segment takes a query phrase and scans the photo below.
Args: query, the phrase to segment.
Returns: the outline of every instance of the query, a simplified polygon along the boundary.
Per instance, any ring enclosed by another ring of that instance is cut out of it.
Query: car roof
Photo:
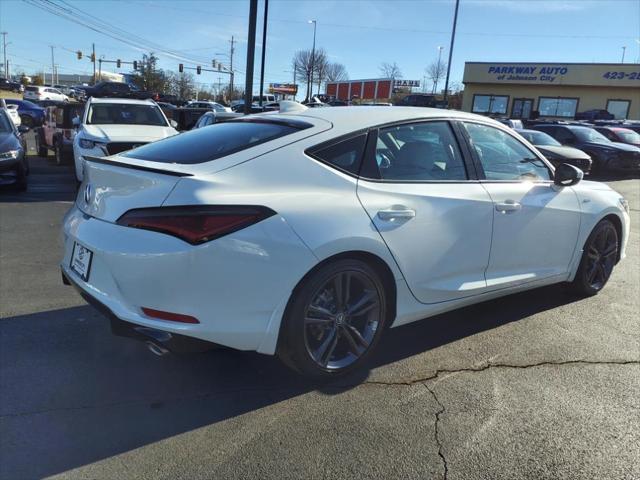
[[[301,119],[310,118],[315,118],[327,121],[337,125],[348,127],[351,131],[394,122],[446,117],[464,120],[477,120],[503,127],[500,123],[487,117],[460,111],[421,107],[377,106],[348,106],[344,107],[310,108],[306,110],[299,110],[288,113],[272,113],[268,114],[285,119],[294,116]]]
[[[101,98],[91,97],[90,103],[95,104],[126,104],[149,105],[156,105],[156,102],[149,99],[142,100],[138,99],[114,98],[107,98],[109,97]]]

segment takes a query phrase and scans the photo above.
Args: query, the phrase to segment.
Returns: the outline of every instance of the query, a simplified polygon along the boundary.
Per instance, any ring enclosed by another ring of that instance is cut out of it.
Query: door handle
[[[392,221],[398,219],[408,219],[415,218],[416,214],[415,210],[407,208],[401,207],[396,208],[391,208],[386,210],[382,210],[378,211],[377,215],[381,220],[388,221]]]
[[[496,210],[503,214],[508,213],[512,213],[521,210],[522,206],[521,204],[512,200],[507,200],[504,202],[500,202],[495,205]]]

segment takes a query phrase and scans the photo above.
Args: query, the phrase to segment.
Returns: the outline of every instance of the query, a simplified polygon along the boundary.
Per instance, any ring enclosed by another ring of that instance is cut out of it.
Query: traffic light
[[[92,53],[91,56],[91,62],[95,63],[96,60],[95,53]]]
[[[137,60],[134,60],[133,63],[133,69],[136,70],[138,69],[138,64]]]
[[[201,73],[201,66],[198,65],[196,68],[196,71],[199,76]]]
[[[216,60],[214,60],[216,59],[212,60],[212,68],[215,69],[217,64]]]
[[[119,59],[118,58],[116,62],[117,68],[121,68],[121,60]]]
[[[179,72],[182,73],[183,73],[184,69],[184,66],[181,62],[179,65]]]
[[[83,55],[82,52],[83,51],[79,51],[75,52],[77,53],[77,59],[80,60],[81,60]]]

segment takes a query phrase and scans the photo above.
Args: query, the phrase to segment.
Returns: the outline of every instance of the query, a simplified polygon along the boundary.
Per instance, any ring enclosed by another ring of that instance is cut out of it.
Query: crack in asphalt
[[[442,375],[447,375],[459,373],[474,373],[493,368],[508,368],[525,369],[543,366],[586,365],[640,365],[640,360],[620,360],[604,361],[582,360],[555,361],[548,361],[525,365],[512,364],[488,363],[480,367],[470,367],[455,369],[439,369],[429,376],[409,381],[389,382],[372,380],[348,384],[333,384],[318,386],[320,391],[336,390],[341,391],[347,388],[354,388],[365,385],[400,386],[411,386],[422,384],[426,386],[425,382],[435,379]],[[291,386],[284,386],[280,388],[264,388],[260,387],[232,388],[224,389],[192,395],[180,396],[162,399],[136,399],[100,404],[71,406],[22,412],[0,414],[0,419],[52,413],[58,412],[104,408],[115,408],[123,406],[135,406],[157,404],[163,404],[171,402],[207,399],[216,396],[243,393],[264,393],[294,390],[301,387]],[[306,393],[314,389],[312,387],[302,389],[300,393]]]
[[[424,387],[429,391],[433,398],[440,408],[440,411],[435,412],[434,431],[434,436],[436,443],[438,447],[438,454],[442,461],[443,465],[443,479],[447,480],[448,474],[448,464],[443,452],[443,445],[440,439],[439,435],[439,431],[440,415],[445,413],[445,406],[441,403],[434,390],[425,383],[423,383]]]
[[[455,369],[437,369],[435,372],[428,376],[406,381],[400,381],[396,382],[392,381],[368,380],[359,384],[362,385],[406,386],[412,386],[433,380],[443,375],[448,375],[460,373],[475,373],[494,368],[517,369],[524,369],[547,366],[586,365],[640,365],[640,360],[606,360],[602,361],[590,360],[569,360],[565,361],[546,361],[530,364],[520,365],[522,364],[512,364],[494,363],[490,362],[478,367],[466,367]]]

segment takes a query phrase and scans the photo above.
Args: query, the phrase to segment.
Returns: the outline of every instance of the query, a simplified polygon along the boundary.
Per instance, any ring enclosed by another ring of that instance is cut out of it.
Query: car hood
[[[151,142],[172,136],[178,133],[173,127],[166,127],[142,125],[90,125],[84,124],[83,129],[85,134],[95,140],[108,142],[112,141]]]
[[[586,142],[582,144],[585,147],[590,147],[602,150],[616,151],[633,152],[640,152],[640,148],[630,145],[622,143],[611,142],[611,143]]]
[[[13,133],[0,133],[0,154],[12,150],[16,150],[20,148],[20,143],[17,139]]]
[[[572,159],[588,159],[591,157],[584,152],[578,149],[572,147],[566,146],[562,146],[546,145],[540,146],[536,145],[537,149],[544,153],[549,152],[563,158]]]

